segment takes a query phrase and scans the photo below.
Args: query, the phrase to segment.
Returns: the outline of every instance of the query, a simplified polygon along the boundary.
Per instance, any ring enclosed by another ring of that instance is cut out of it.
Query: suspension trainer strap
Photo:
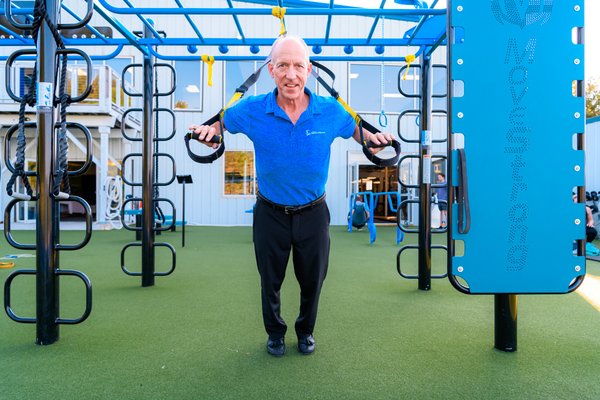
[[[363,153],[372,163],[378,166],[389,167],[397,165],[401,151],[401,144],[395,139],[385,145],[377,145],[371,142],[367,142],[364,138],[363,127],[373,133],[381,132],[361,117],[347,104],[333,87],[333,83],[335,79],[335,74],[325,66],[315,61],[310,61],[313,65],[326,74],[332,79],[331,85],[326,82],[313,67],[312,74],[315,78],[325,89],[331,96],[335,98],[352,117],[359,128],[360,137]],[[392,146],[395,152],[395,156],[388,159],[383,159],[378,157],[369,150],[368,148],[385,147]]]
[[[468,184],[467,167],[466,156],[464,148],[457,149],[458,161],[459,185],[457,189],[458,217],[458,232],[461,234],[465,234],[469,232],[470,228],[470,207],[468,195]]]
[[[220,122],[220,135],[214,136],[210,142],[220,144],[216,151],[209,155],[203,156],[193,153],[190,147],[190,140],[198,140],[199,134],[187,132],[184,139],[188,155],[192,160],[198,163],[205,164],[211,163],[221,157],[225,150],[224,137],[222,118],[226,109],[241,99],[246,93],[258,80],[262,69],[271,61],[268,59],[239,86],[225,107],[212,117],[203,123],[201,125],[212,125],[217,122]]]

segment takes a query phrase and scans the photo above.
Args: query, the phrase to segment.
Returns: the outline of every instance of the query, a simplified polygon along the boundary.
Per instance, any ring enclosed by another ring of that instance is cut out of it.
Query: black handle
[[[367,141],[366,144],[367,148],[384,148],[390,146],[392,146],[392,141],[388,141],[388,143],[384,144],[376,144],[370,141]]]
[[[210,141],[203,141],[201,142],[218,144],[222,143],[222,136],[220,135],[216,135],[212,137]],[[198,140],[200,135],[200,134],[192,132],[188,132],[186,135],[189,139]]]

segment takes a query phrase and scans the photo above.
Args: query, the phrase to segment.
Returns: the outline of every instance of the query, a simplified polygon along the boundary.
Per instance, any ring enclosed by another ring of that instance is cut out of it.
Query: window
[[[225,151],[224,158],[224,195],[254,195],[256,192],[256,185],[254,159],[254,151]]]
[[[398,89],[398,76],[401,66],[397,65],[365,64],[350,64],[350,71],[349,75],[350,87],[350,97],[349,99],[351,107],[358,112],[367,112],[378,113],[383,110],[387,113],[399,113],[407,109],[414,108],[414,101],[401,95]],[[381,74],[383,70],[383,94],[382,89]]]
[[[176,61],[175,68],[177,76],[177,86],[173,98],[174,104],[173,108],[176,110],[187,110],[202,111],[202,62],[198,61]],[[161,68],[158,70],[164,70],[167,68]]]
[[[263,64],[263,62],[249,61],[242,61],[238,62],[226,62],[225,65],[226,70],[225,73],[225,101],[227,102],[234,93],[236,88],[240,86],[251,74]],[[262,70],[258,80],[249,90],[245,95],[254,95],[267,93],[273,90],[274,84],[267,70],[268,66],[265,66]]]

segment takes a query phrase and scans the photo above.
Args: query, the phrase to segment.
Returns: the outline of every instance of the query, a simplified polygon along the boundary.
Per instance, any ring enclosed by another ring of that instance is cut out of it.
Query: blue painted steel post
[[[144,55],[143,68],[144,85],[143,92],[143,120],[142,133],[143,139],[142,144],[143,148],[142,163],[142,236],[142,287],[154,286],[155,259],[154,242],[155,242],[154,219],[154,200],[153,196],[154,180],[154,142],[153,144],[155,125],[153,115],[153,105],[154,83],[153,75],[154,63],[154,57],[150,54]],[[143,33],[144,38],[151,38],[152,34],[148,27],[144,26]]]
[[[51,105],[47,107],[39,107],[39,102],[36,115],[38,140],[37,155],[37,185],[39,197],[37,204],[36,254],[37,260],[36,289],[36,344],[47,345],[54,343],[59,339],[59,326],[56,322],[59,315],[59,278],[56,272],[58,265],[58,251],[54,248],[57,242],[55,226],[56,212],[55,201],[52,196],[53,158],[55,143],[54,134],[55,108]],[[37,48],[37,81],[39,85],[50,84],[54,93],[56,71],[56,57],[57,45],[50,29],[44,21],[39,29]],[[57,12],[59,4],[54,0],[46,0],[46,7],[49,18],[53,23],[57,24]],[[40,96],[39,88],[36,95]]]
[[[518,304],[518,295],[514,294],[497,294],[494,296],[495,300],[495,348],[502,351],[509,352],[513,352],[517,350],[517,326]]]
[[[431,123],[431,109],[432,87],[431,83],[432,75],[431,61],[429,57],[422,55],[420,66],[420,82],[421,86],[420,95],[420,122],[421,140],[419,148],[420,159],[419,168],[420,184],[419,197],[420,201],[419,220],[419,234],[418,243],[419,247],[418,262],[418,288],[421,290],[430,290],[431,286],[431,199],[431,176],[432,138],[430,129]]]

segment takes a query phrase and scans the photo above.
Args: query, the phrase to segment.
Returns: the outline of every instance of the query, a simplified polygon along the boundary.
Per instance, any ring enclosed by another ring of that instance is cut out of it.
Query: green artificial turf
[[[120,251],[124,244],[135,239],[129,231],[95,231],[91,243],[79,252],[61,252],[61,267],[82,270],[93,284],[93,311],[88,320],[78,325],[60,327],[60,341],[48,346],[35,345],[35,325],[14,323],[4,314],[0,315],[0,399],[600,399],[600,313],[577,294],[519,296],[518,352],[504,353],[493,349],[493,296],[466,296],[455,291],[446,280],[433,280],[431,292],[417,291],[417,281],[401,279],[396,272],[395,228],[379,226],[376,244],[368,245],[368,231],[348,233],[340,226],[331,228],[332,244],[330,268],[322,293],[316,333],[317,348],[313,356],[298,355],[293,327],[299,303],[299,293],[291,265],[282,292],[282,314],[289,326],[287,355],[277,359],[265,354],[266,335],[262,325],[258,274],[255,265],[250,228],[186,227],[186,248],[181,247],[181,233],[168,232],[156,238],[172,243],[177,251],[177,268],[171,276],[157,277],[155,286],[143,288],[139,277],[129,277],[120,270]],[[61,280],[61,317],[76,318],[83,308],[84,297],[81,280],[65,276]],[[21,276],[13,281],[11,305],[20,316],[34,316],[35,289],[33,276]],[[0,270],[0,283],[13,271],[34,267],[35,259],[19,258],[13,270]],[[401,259],[407,273],[416,273],[416,252],[406,251]],[[130,249],[126,258],[129,270],[140,270],[139,248]],[[171,261],[164,249],[157,249],[157,270],[167,270]],[[445,271],[444,254],[434,254],[434,274]],[[64,242],[78,242],[81,232],[62,232]],[[0,254],[26,253],[11,248],[2,239]],[[600,275],[600,263],[588,262],[588,273]],[[16,232],[23,242],[32,241],[35,232]],[[408,236],[405,243],[417,240],[414,236]]]

